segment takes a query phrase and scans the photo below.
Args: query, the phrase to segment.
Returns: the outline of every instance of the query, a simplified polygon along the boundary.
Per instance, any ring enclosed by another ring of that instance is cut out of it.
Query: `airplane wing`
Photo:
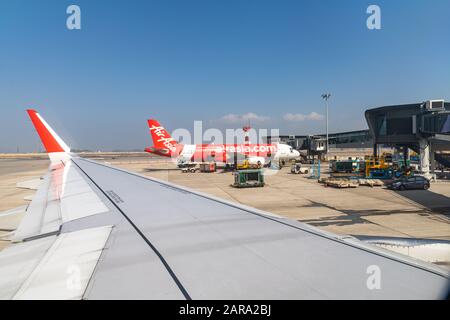
[[[29,114],[50,156],[51,163],[48,171],[14,236],[12,245],[0,252],[0,299],[423,299],[436,299],[446,297],[450,275],[440,267],[416,260],[363,243],[352,237],[344,237],[325,232],[301,223],[269,214],[253,208],[229,202],[178,186],[77,157],[36,111],[28,110]]]

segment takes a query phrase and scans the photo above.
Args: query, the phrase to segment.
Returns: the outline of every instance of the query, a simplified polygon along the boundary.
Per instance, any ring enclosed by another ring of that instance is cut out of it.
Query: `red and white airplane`
[[[145,151],[157,155],[176,159],[178,165],[181,166],[190,162],[200,162],[213,160],[218,162],[229,163],[235,162],[235,155],[246,156],[250,164],[263,166],[267,163],[273,162],[283,164],[288,161],[299,157],[300,153],[292,147],[288,145],[279,143],[273,144],[252,144],[248,143],[238,144],[180,144],[175,141],[167,131],[157,120],[149,119],[148,124],[154,146],[145,148]]]

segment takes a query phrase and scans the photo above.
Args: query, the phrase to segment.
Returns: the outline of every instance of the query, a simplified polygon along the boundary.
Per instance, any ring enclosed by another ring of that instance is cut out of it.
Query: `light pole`
[[[322,99],[324,99],[326,102],[326,152],[328,155],[328,146],[329,148],[328,141],[328,100],[330,99],[331,95],[330,93],[326,93],[321,95]]]

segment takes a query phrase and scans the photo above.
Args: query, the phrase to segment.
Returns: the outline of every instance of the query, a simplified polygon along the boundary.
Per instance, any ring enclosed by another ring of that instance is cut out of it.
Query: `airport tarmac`
[[[435,182],[428,191],[416,190],[397,192],[378,187],[371,188],[363,186],[353,189],[336,189],[325,186],[303,176],[291,174],[289,168],[285,167],[277,173],[266,177],[266,186],[262,188],[236,189],[230,186],[234,179],[231,172],[201,173],[182,173],[172,162],[162,158],[153,158],[143,153],[124,154],[86,154],[85,157],[144,175],[168,181],[222,198],[254,207],[286,217],[298,220],[328,231],[341,234],[403,237],[439,239],[450,240],[450,182]],[[17,189],[16,183],[38,178],[47,171],[48,163],[44,155],[13,157],[0,157],[0,212],[28,204],[23,198],[34,195],[34,190]],[[0,214],[0,237],[8,234],[20,221],[21,215],[4,215]],[[8,240],[0,240],[0,250],[8,245]]]

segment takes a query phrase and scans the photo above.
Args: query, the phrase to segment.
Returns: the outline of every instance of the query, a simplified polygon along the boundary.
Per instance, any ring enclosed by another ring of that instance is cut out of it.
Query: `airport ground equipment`
[[[394,176],[394,170],[393,170],[390,168],[374,168],[370,170],[369,176],[367,176],[367,178],[372,179],[392,179]]]
[[[189,168],[182,168],[181,171],[183,173],[194,173],[198,171],[199,169],[200,168],[191,167]]]
[[[372,157],[368,157],[365,161],[365,177],[369,179],[375,178],[376,179],[389,179],[393,177],[394,175],[394,171],[391,166],[387,163],[386,164],[385,159],[386,158],[382,157],[370,156]]]
[[[200,170],[199,164],[197,163],[185,163],[181,170],[182,173],[194,173]]]
[[[239,170],[256,169],[260,169],[264,166],[263,165],[259,160],[257,163],[253,163],[248,160],[249,159],[244,159],[244,160],[236,165],[238,171]]]
[[[233,185],[231,186],[238,188],[261,187],[265,185],[264,179],[263,170],[259,169],[253,170],[255,169],[250,169],[248,170],[239,170],[234,173],[235,180]]]
[[[291,165],[291,173],[296,174],[308,174],[309,172],[309,168],[303,166],[301,162],[296,162]]]
[[[359,172],[360,170],[360,161],[358,160],[343,160],[339,161],[334,161],[330,162],[330,168],[333,173],[348,173]]]
[[[205,163],[200,163],[200,172],[207,173],[215,172],[216,170],[216,163],[214,162],[203,162]]]
[[[328,178],[323,181],[323,183],[328,187],[341,188],[356,188],[360,185],[357,179],[342,178]]]
[[[250,169],[250,165],[248,160],[246,159],[240,163],[237,163],[236,165],[236,169],[239,170],[245,170]]]
[[[312,179],[316,179],[320,180],[320,163],[321,165],[320,159],[318,160],[313,162],[311,166],[310,176],[307,178]]]
[[[384,183],[382,180],[378,179],[358,179],[358,184],[361,186],[368,186],[373,187],[380,186],[380,187],[384,185]]]

